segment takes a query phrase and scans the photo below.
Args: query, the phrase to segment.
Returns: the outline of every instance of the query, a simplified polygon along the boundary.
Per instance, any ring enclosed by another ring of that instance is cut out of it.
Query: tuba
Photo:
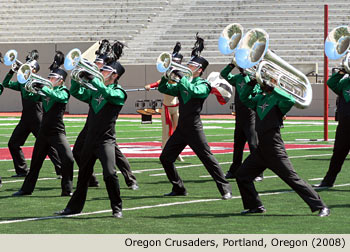
[[[293,96],[296,101],[295,106],[302,109],[306,108],[311,104],[312,98],[312,90],[311,85],[307,77],[300,71],[288,63],[268,49],[269,41],[269,36],[263,29],[252,29],[243,37],[235,53],[235,58],[238,66],[245,69],[250,69],[252,72],[252,77],[256,79],[261,86],[264,82],[273,83],[272,80],[277,82],[276,86]]]
[[[39,89],[37,88],[32,84],[38,83],[42,85],[42,86],[46,86],[51,89],[53,89],[53,87],[51,81],[33,73],[30,65],[26,63],[27,64],[22,64],[17,73],[17,78],[18,82],[25,85],[25,89],[29,92],[43,96],[47,96]]]
[[[4,64],[8,66],[11,66],[11,69],[15,72],[17,72],[17,70],[23,63],[18,60],[18,54],[16,50],[12,49],[8,51],[7,51],[5,55],[4,56]]]
[[[71,78],[79,83],[83,86],[94,91],[98,90],[90,83],[82,78],[80,74],[83,72],[87,72],[97,78],[102,82],[104,83],[104,78],[102,74],[100,73],[99,69],[95,64],[90,62],[85,59],[82,58],[81,51],[77,48],[70,50],[70,52],[65,56],[64,66],[67,71],[72,70],[71,74]]]
[[[349,72],[350,74],[350,54],[349,50],[350,44],[350,27],[348,26],[341,26],[334,28],[328,35],[325,42],[325,53],[328,58],[334,60],[340,59],[341,57],[345,56],[342,61],[342,66],[348,74]]]
[[[156,64],[157,66],[157,70],[162,73],[166,73],[164,74],[167,79],[175,82],[179,82],[179,78],[173,73],[174,70],[178,70],[182,72],[187,78],[190,82],[191,82],[193,78],[193,74],[191,70],[189,68],[177,63],[173,62],[171,54],[166,52],[163,52],[158,56]]]

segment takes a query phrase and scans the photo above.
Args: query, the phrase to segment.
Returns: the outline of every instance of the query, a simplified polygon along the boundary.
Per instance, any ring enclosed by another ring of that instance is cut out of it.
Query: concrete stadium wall
[[[78,48],[83,52],[94,43],[90,42],[88,43],[29,43],[0,44],[0,51],[4,54],[10,49],[18,50],[19,60],[23,62],[29,51],[36,48],[39,52],[39,63],[41,68],[39,74],[46,78],[49,72],[48,68],[52,62],[56,50],[60,50],[65,54],[73,48]],[[159,79],[161,75],[156,69],[155,65],[125,65],[126,71],[122,78],[120,79],[120,83],[125,89],[140,88]],[[294,108],[287,114],[291,116],[323,116],[323,85],[312,84],[313,92],[313,100],[311,106],[303,110]],[[140,91],[136,92],[129,92],[127,101],[121,112],[124,114],[136,114],[135,107],[136,100],[141,99],[161,99],[163,95],[156,91]],[[10,112],[21,111],[21,101],[19,92],[6,89],[0,97],[0,112]],[[229,106],[233,99],[227,104],[223,106],[218,103],[214,95],[210,95],[206,101],[203,109],[202,114],[231,114]],[[67,109],[70,114],[83,114],[88,112],[88,106],[71,96]],[[330,106],[329,115],[334,116],[335,101],[336,97],[330,90],[329,102]],[[207,69],[204,76],[205,78],[211,71],[219,71],[226,65],[218,64],[211,64]],[[0,64],[0,79],[2,81],[10,67]],[[67,77],[66,85],[70,88],[70,79]],[[310,78],[311,83],[316,81]],[[127,54],[128,49],[124,51]],[[13,80],[17,80],[14,76]]]

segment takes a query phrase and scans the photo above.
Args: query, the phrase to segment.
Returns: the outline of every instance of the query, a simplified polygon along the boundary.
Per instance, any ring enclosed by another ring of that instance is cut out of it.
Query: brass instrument
[[[71,74],[71,78],[76,81],[83,86],[94,91],[98,90],[90,83],[82,78],[81,77],[81,73],[83,72],[87,72],[97,78],[102,82],[104,83],[104,78],[99,69],[95,64],[90,62],[85,59],[82,58],[81,52],[78,48],[74,48],[76,49],[72,49],[66,56],[65,59],[64,66],[67,71],[72,70]]]
[[[43,95],[41,96],[46,96],[40,89],[36,88],[34,84],[37,83],[41,84],[42,86],[46,86],[51,89],[53,89],[53,85],[52,85],[51,81],[33,73],[30,65],[26,63],[27,64],[22,64],[17,73],[17,78],[18,82],[25,85],[25,89],[29,92],[36,94]]]
[[[341,57],[345,56],[342,61],[341,67],[344,68],[347,73],[350,73],[350,53],[349,49],[350,45],[350,27],[348,26],[341,26],[334,28],[328,35],[325,42],[325,53],[328,58],[334,60],[340,59]]]
[[[15,72],[17,72],[17,70],[23,63],[18,60],[18,54],[16,50],[12,49],[8,51],[7,51],[5,55],[4,56],[4,64],[8,66],[11,66],[11,69]]]
[[[166,52],[163,52],[158,56],[156,64],[157,66],[157,70],[162,73],[164,73],[164,75],[167,79],[175,82],[179,82],[179,78],[172,72],[175,70],[181,71],[187,78],[190,82],[191,82],[193,78],[193,74],[191,70],[189,68],[177,63],[173,62],[171,54]]]
[[[307,77],[300,71],[288,63],[268,49],[269,41],[269,36],[263,29],[252,29],[243,37],[235,53],[235,58],[238,66],[245,69],[249,69],[253,72],[251,77],[256,78],[259,84],[263,86],[265,82],[275,85],[273,79],[277,82],[276,86],[287,92],[294,97],[296,101],[295,106],[302,109],[306,108],[311,104],[312,98],[312,90],[311,85]]]

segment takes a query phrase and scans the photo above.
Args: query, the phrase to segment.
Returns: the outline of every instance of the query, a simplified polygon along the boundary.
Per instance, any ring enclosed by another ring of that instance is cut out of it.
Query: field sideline
[[[3,186],[0,190],[0,234],[7,234],[147,234],[206,234],[210,233],[219,234],[318,234],[331,233],[350,234],[350,227],[343,223],[349,223],[348,211],[349,207],[350,175],[348,160],[344,163],[343,171],[339,174],[335,187],[328,190],[319,190],[320,195],[331,209],[331,217],[319,218],[315,213],[311,213],[306,204],[285,184],[270,171],[266,169],[264,181],[255,184],[267,209],[266,215],[241,216],[242,205],[239,192],[234,180],[229,180],[232,184],[234,199],[226,201],[220,200],[220,196],[215,184],[197,157],[191,154],[191,150],[185,150],[185,162],[176,164],[190,195],[186,197],[169,198],[161,196],[171,190],[171,185],[168,181],[158,158],[160,152],[161,130],[160,118],[155,117],[152,124],[142,124],[139,116],[121,116],[116,124],[117,141],[128,158],[141,188],[136,191],[129,190],[125,184],[123,176],[118,172],[123,202],[124,219],[118,220],[112,218],[107,195],[103,181],[101,165],[98,161],[95,166],[95,171],[101,184],[101,188],[90,188],[84,210],[81,214],[67,217],[54,216],[53,213],[64,208],[68,199],[60,196],[60,184],[54,172],[53,165],[49,160],[45,161],[34,193],[30,196],[15,198],[10,196],[22,186],[23,178],[10,178],[14,173],[12,161],[4,157],[1,151],[6,150],[8,140],[19,119],[18,114],[0,115],[0,175],[3,179]],[[333,140],[337,123],[330,119],[329,124],[329,141],[323,141],[323,122],[319,117],[308,120],[304,118],[287,118],[281,134],[288,148],[288,153],[295,168],[301,177],[311,183],[318,183],[327,170],[332,152]],[[234,125],[234,118],[228,115],[217,118],[210,116],[202,116],[205,133],[212,149],[225,172],[227,171],[232,161],[232,148]],[[64,116],[68,140],[72,146],[85,121],[85,117],[77,116]],[[36,140],[31,135],[24,146],[30,151]],[[75,165],[75,176],[79,168]],[[27,163],[31,163],[29,154]]]

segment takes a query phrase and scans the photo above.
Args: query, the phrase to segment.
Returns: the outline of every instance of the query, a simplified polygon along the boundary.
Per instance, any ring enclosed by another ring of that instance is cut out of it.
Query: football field
[[[171,186],[159,161],[161,134],[161,123],[159,118],[153,119],[153,124],[141,124],[141,118],[123,117],[119,118],[116,125],[117,141],[129,161],[140,186],[139,190],[133,191],[126,186],[123,176],[117,168],[123,202],[123,219],[112,218],[109,201],[103,180],[101,164],[97,161],[94,169],[100,184],[100,188],[89,188],[86,204],[81,214],[72,216],[55,216],[54,212],[64,209],[69,199],[61,196],[60,182],[55,173],[53,165],[49,159],[44,162],[35,190],[31,196],[11,197],[13,193],[19,190],[23,182],[23,178],[11,178],[14,173],[13,164],[8,152],[7,145],[10,136],[20,117],[0,117],[0,175],[3,181],[3,186],[0,190],[0,234],[182,234],[328,234],[350,234],[350,218],[349,214],[350,200],[350,162],[346,160],[333,188],[318,190],[319,194],[331,210],[331,216],[322,219],[312,212],[297,194],[288,187],[284,182],[268,169],[264,173],[264,181],[254,183],[267,210],[265,214],[242,216],[243,207],[235,180],[230,180],[233,191],[233,200],[222,200],[216,185],[202,164],[188,147],[183,152],[184,162],[177,162],[176,165],[188,191],[189,195],[185,197],[164,197],[163,194],[171,191]],[[329,121],[329,141],[323,141],[323,120],[292,120],[287,118],[281,131],[291,161],[298,174],[310,184],[318,184],[326,172],[330,161],[337,122]],[[202,119],[206,135],[215,156],[226,173],[232,161],[234,123],[233,119]],[[72,146],[85,121],[85,117],[65,117],[65,122],[68,140]],[[31,135],[27,140],[24,150],[28,165],[35,138]],[[78,167],[75,163],[74,170],[74,186],[77,181]],[[245,157],[250,153],[246,148]]]

